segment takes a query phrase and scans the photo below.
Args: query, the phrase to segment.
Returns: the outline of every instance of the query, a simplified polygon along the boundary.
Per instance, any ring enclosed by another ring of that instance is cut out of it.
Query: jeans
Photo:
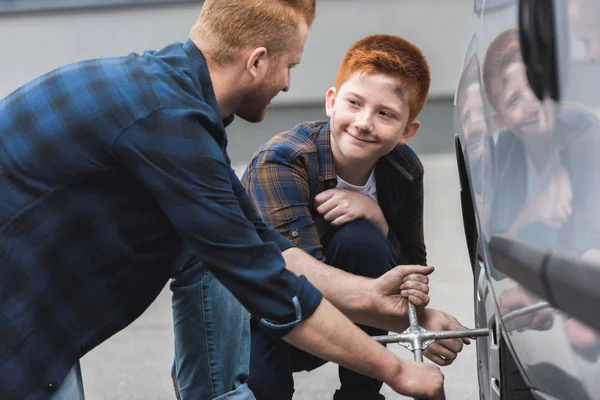
[[[249,314],[230,292],[199,262],[175,274],[171,283],[175,344],[175,360],[172,370],[173,379],[181,400],[217,400],[256,400],[246,383],[248,377],[250,350]]]
[[[84,393],[81,370],[79,360],[73,367],[61,385],[56,392],[50,398],[50,400],[84,400]]]
[[[293,372],[311,370],[323,365],[325,361],[292,346],[280,339],[268,336],[253,321],[252,325],[250,373],[248,384],[258,400],[291,400],[294,392]],[[381,276],[395,266],[395,252],[391,243],[379,229],[369,221],[362,219],[353,221],[337,229],[322,239],[323,251],[328,264],[356,275],[374,278]],[[339,376],[341,385],[334,395],[334,400],[379,400],[385,398],[379,392],[383,383],[339,366]],[[371,336],[388,334],[386,331],[371,327],[358,326]]]

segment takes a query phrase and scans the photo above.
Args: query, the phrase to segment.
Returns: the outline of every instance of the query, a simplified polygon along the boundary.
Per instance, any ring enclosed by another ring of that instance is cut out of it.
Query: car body
[[[475,319],[478,328],[490,328],[491,336],[477,340],[480,399],[600,399],[600,313],[595,308],[600,296],[600,88],[600,0],[475,0],[473,10],[473,30],[455,96],[455,139],[460,178],[464,226],[474,277]]]

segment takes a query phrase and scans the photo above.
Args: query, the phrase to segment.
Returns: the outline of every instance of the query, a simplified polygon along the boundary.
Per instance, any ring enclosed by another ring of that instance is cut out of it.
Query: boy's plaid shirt
[[[242,179],[248,193],[263,220],[317,259],[324,260],[320,239],[329,225],[318,215],[313,199],[318,193],[337,186],[337,177],[330,142],[329,122],[304,122],[288,131],[278,134],[260,147],[254,155]],[[418,157],[408,145],[401,145],[377,162],[375,169],[378,202],[384,214],[390,229],[389,237],[395,248],[398,264],[426,264],[426,252],[423,233],[423,167]]]

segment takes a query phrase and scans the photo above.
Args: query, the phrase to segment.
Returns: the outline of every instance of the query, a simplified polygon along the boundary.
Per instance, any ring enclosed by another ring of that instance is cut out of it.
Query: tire
[[[501,380],[500,384],[501,398],[503,400],[535,400],[528,385],[525,382],[503,338],[502,339],[499,347],[500,357],[500,368]]]

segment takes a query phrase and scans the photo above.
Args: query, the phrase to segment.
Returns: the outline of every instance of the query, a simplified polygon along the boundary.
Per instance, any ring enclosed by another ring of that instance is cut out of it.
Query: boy
[[[509,29],[497,36],[487,49],[483,67],[483,79],[487,98],[494,110],[493,118],[499,132],[495,149],[495,177],[493,206],[492,234],[503,233],[548,249],[597,263],[600,246],[600,217],[598,203],[600,184],[600,126],[595,116],[579,105],[562,103],[540,102],[529,86],[522,58],[517,29]],[[595,360],[600,353],[600,345],[597,332],[571,317],[565,322],[567,338],[575,350],[585,358]],[[533,304],[540,301],[519,286],[502,292],[499,301],[502,314]],[[551,329],[553,322],[552,313],[537,311],[515,321],[514,328]]]
[[[419,131],[420,123],[416,118],[426,101],[430,83],[429,65],[419,49],[404,39],[389,35],[373,35],[358,41],[347,52],[338,72],[336,86],[327,90],[326,101],[327,122],[307,122],[276,136],[265,144],[255,153],[243,178],[243,183],[264,221],[317,259],[355,275],[378,278],[397,264],[427,264],[422,226],[423,200],[423,168],[417,156],[405,143]],[[294,393],[292,372],[316,368],[325,362],[262,332],[252,320],[252,347],[249,384],[257,399],[291,399]],[[340,367],[341,388],[335,394],[334,399],[380,399],[381,382]],[[425,354],[439,365],[449,365],[462,349],[462,340],[449,340],[433,344]],[[370,335],[383,335],[387,330],[402,331],[407,327],[406,319],[391,319],[385,326],[366,315],[349,315],[354,321],[367,325],[361,328]],[[426,309],[420,317],[420,323],[430,329],[462,329],[461,325],[452,317],[439,311]],[[415,280],[408,292],[423,288],[428,282],[425,276],[421,281]],[[349,299],[354,295],[350,289],[339,287]]]

